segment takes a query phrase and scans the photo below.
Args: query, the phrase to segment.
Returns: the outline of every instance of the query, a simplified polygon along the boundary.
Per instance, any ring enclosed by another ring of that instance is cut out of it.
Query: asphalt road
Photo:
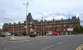
[[[32,38],[26,37],[26,39],[16,40],[12,41],[7,38],[9,37],[7,37],[4,38],[0,37],[0,50],[76,50],[77,47],[81,44],[83,44],[83,35],[71,35],[69,36],[48,36],[40,37]],[[25,38],[25,37],[24,36],[24,38]]]

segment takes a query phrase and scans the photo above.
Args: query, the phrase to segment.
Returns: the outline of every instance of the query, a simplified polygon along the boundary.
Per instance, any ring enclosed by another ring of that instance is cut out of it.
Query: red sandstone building
[[[5,23],[3,26],[3,31],[6,32],[11,32],[20,34],[25,33],[29,34],[27,33],[32,32],[36,32],[40,34],[41,36],[41,34],[45,34],[47,32],[68,32],[70,31],[68,30],[73,31],[76,26],[79,30],[80,26],[80,19],[75,16],[74,15],[71,19],[67,19],[55,20],[54,19],[50,21],[46,21],[40,20],[42,21],[35,20],[33,19],[31,13],[29,13],[26,19],[27,20],[23,22],[25,23],[21,23],[19,22],[18,24],[14,23],[14,24],[9,23]],[[41,33],[42,32],[44,33]]]

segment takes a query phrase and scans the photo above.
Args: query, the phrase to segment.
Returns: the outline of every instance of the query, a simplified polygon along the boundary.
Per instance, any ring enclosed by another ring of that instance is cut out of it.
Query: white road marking
[[[40,50],[45,50],[55,46],[54,44],[52,45],[51,45]],[[64,42],[58,42],[60,43],[56,43],[58,44],[62,44]]]
[[[40,50],[45,50],[50,48],[54,46],[55,45],[51,45],[42,49]]]
[[[25,37],[24,39],[20,39],[12,40],[7,40],[10,42],[18,42],[16,41],[20,42],[29,41],[38,40],[45,39],[49,39],[49,37],[40,37],[42,36],[33,38],[27,37],[29,38]]]

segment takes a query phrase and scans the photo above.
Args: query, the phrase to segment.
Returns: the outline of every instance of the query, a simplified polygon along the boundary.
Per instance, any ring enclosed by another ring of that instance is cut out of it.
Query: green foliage
[[[80,32],[83,33],[83,26],[80,26]]]
[[[80,26],[80,29],[77,27],[74,28],[74,32],[83,33],[83,26]]]
[[[8,27],[8,24],[6,23],[4,23],[3,27],[3,31],[6,31]]]

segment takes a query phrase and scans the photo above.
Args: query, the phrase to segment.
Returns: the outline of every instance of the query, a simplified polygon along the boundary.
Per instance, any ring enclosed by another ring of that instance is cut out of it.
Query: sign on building
[[[73,28],[67,28],[67,31],[73,31]]]

